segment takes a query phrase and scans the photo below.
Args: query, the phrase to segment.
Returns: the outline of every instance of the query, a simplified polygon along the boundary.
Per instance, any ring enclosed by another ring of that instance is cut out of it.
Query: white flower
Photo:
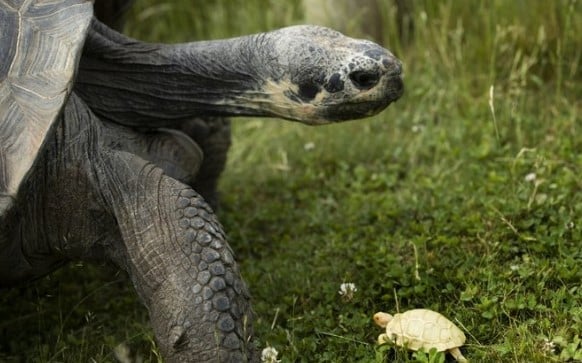
[[[530,173],[528,173],[524,178],[525,181],[528,182],[532,182],[536,180],[536,174],[532,172]]]
[[[276,363],[281,361],[277,360],[278,352],[275,348],[268,346],[262,350],[261,357],[261,362],[264,363]]]
[[[552,341],[546,338],[544,338],[544,340],[542,344],[542,349],[544,352],[551,353],[555,353],[556,349],[556,344]]]
[[[411,127],[411,131],[414,133],[419,133],[423,131],[424,127],[423,125],[416,124]]]
[[[352,299],[354,295],[355,292],[357,292],[357,288],[355,284],[353,283],[342,283],[340,286],[339,294],[346,300],[348,301]]]
[[[304,144],[304,150],[307,151],[313,150],[315,147],[315,143],[311,142],[306,142],[308,143]]]

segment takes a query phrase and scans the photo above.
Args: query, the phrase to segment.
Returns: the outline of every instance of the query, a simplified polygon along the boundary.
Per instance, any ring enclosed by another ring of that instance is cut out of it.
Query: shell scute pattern
[[[415,309],[400,314],[396,314],[386,327],[386,333],[393,338],[393,340],[397,345],[406,346],[410,349],[415,350],[422,348],[428,349],[435,348],[439,351],[444,351],[462,345],[465,341],[465,334],[449,320],[442,315],[432,310],[420,309]]]
[[[464,333],[456,326],[444,316],[434,311],[423,309],[415,309],[400,314],[396,314],[392,320],[386,325],[386,331],[396,344],[402,346],[406,346],[410,349],[414,350],[435,348],[439,351],[444,351],[462,345],[466,339]]]
[[[59,8],[54,2],[49,3],[25,1],[21,2],[0,1],[0,7],[3,11],[0,29],[3,35],[0,40],[2,51],[0,57],[0,118],[0,159],[4,160],[0,165],[0,194],[15,195],[19,186],[32,164],[50,127],[58,115],[72,87],[72,82],[84,37],[91,20],[92,10],[91,2],[84,0],[65,0],[56,2],[63,7],[68,7],[67,12],[54,10]]]

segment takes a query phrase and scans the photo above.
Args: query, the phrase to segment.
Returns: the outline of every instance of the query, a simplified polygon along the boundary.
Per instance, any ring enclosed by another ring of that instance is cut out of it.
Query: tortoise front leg
[[[112,259],[128,272],[139,294],[149,310],[153,328],[161,351],[168,362],[240,362],[251,359],[251,349],[248,345],[251,336],[249,296],[223,231],[209,207],[197,193],[189,187],[163,174],[161,169],[130,153],[112,150],[103,156],[103,170],[109,171],[98,176],[102,193],[112,208],[117,219],[122,237],[122,246],[110,246],[109,252]]]
[[[13,285],[43,276],[69,260],[112,261],[128,273],[139,295],[149,310],[154,332],[163,356],[167,362],[243,362],[252,358],[249,296],[221,227],[208,206],[191,188],[164,173],[163,169],[137,155],[149,156],[156,160],[181,150],[192,155],[174,161],[176,167],[164,166],[177,174],[190,163],[197,164],[197,152],[185,143],[173,149],[167,147],[174,134],[158,133],[159,142],[151,142],[153,135],[144,135],[120,128],[115,132],[103,125],[78,97],[73,94],[30,175],[20,189],[20,196],[10,214],[0,221],[0,244],[6,257],[0,258],[0,286]]]
[[[457,362],[464,363],[469,361],[462,355],[462,354],[459,348],[457,347],[456,347],[449,350],[448,351],[454,358]]]

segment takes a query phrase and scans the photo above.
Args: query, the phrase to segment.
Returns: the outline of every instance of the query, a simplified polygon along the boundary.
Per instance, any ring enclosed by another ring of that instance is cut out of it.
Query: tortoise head
[[[268,72],[265,76],[263,90],[268,96],[267,108],[278,116],[311,124],[320,124],[366,117],[378,113],[400,97],[403,93],[402,68],[401,63],[390,52],[379,45],[370,41],[350,38],[336,31],[324,27],[304,25],[289,27],[260,35],[258,39],[266,39],[270,45],[261,49],[268,49],[268,53],[261,55],[267,59]]]
[[[387,313],[381,312],[377,312],[379,313],[374,314],[373,319],[376,325],[381,326],[379,327],[385,328],[388,324],[393,318],[393,316]]]
[[[288,27],[269,32],[227,39],[167,45],[147,44],[124,37],[95,21],[85,43],[75,90],[101,118],[132,126],[145,125],[159,127],[195,117],[224,116],[263,116],[284,118],[308,124],[322,124],[371,116],[381,111],[403,94],[402,65],[388,50],[370,41],[350,38],[328,28],[306,25]]]

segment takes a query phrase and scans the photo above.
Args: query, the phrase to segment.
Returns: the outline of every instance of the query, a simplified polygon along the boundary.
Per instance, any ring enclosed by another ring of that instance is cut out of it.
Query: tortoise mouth
[[[261,93],[267,97],[262,98],[259,106],[269,110],[263,115],[278,117],[299,122],[310,125],[320,125],[364,118],[372,116],[380,112],[397,100],[404,94],[404,87],[401,75],[396,75],[384,79],[374,87],[366,90],[357,90],[354,95],[342,95],[326,93],[319,93],[312,102],[302,100],[299,94],[289,91],[290,83],[268,82]],[[249,101],[248,96],[244,101]]]
[[[376,91],[382,96],[372,99],[368,98],[370,97],[357,99],[339,104],[331,105],[324,108],[321,112],[321,117],[332,122],[338,122],[362,118],[373,116],[386,108],[392,103],[398,100],[404,94],[404,86],[402,77],[396,76],[388,80],[382,90]]]

